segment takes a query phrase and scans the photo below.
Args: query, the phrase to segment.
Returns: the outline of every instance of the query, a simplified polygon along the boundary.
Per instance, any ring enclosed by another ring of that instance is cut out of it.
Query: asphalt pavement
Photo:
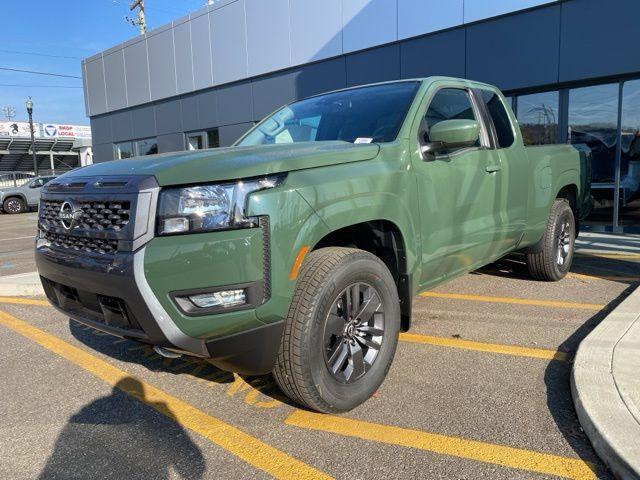
[[[171,360],[160,357],[148,346],[108,336],[68,320],[39,297],[0,297],[0,336],[5,354],[0,357],[2,437],[0,471],[2,478],[284,478],[395,479],[434,478],[478,479],[613,478],[593,450],[576,417],[570,390],[571,362],[580,341],[633,289],[640,277],[640,253],[632,249],[618,256],[603,246],[594,251],[585,245],[568,277],[559,283],[536,282],[528,278],[521,257],[513,256],[455,280],[415,299],[412,331],[402,335],[396,358],[384,384],[371,400],[345,415],[316,415],[286,401],[270,376],[245,378],[218,370],[204,361],[187,358]],[[14,220],[14,216],[0,215],[0,275],[29,272],[32,239],[10,240],[33,233],[35,228],[28,214]],[[592,245],[604,239],[585,239]]]

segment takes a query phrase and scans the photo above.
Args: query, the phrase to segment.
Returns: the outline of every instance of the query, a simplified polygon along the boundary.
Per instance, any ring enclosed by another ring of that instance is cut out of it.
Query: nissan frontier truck
[[[367,400],[381,386],[394,357],[400,332],[411,328],[412,298],[419,293],[516,251],[524,253],[530,275],[542,281],[559,281],[569,272],[580,221],[590,210],[590,152],[567,144],[526,147],[515,117],[501,91],[490,85],[456,78],[432,77],[361,86],[319,95],[286,105],[257,124],[231,147],[164,154],[106,162],[69,172],[48,183],[42,190],[35,256],[48,301],[70,318],[110,334],[150,344],[163,356],[190,355],[206,359],[217,367],[244,375],[273,374],[282,391],[295,402],[321,412],[344,412]]]

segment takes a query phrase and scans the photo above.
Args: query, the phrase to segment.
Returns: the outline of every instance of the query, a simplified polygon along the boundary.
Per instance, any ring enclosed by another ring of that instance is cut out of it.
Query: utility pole
[[[138,9],[137,14],[137,21],[130,23],[138,25],[141,36],[146,33],[146,22],[144,8],[144,0],[134,0],[130,6],[130,12],[137,8]]]

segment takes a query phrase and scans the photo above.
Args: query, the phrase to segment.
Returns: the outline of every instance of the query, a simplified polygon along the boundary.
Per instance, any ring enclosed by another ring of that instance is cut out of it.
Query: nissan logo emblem
[[[70,230],[75,227],[76,221],[80,218],[78,217],[82,214],[82,210],[74,205],[71,200],[67,200],[62,203],[58,217],[62,225],[66,230]]]

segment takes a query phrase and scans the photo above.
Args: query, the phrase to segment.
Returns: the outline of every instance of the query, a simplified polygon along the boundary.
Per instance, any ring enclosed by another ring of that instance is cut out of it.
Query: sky
[[[38,0],[25,1],[0,0],[2,14],[3,40],[0,44],[0,120],[7,120],[1,109],[5,106],[15,107],[16,114],[12,121],[27,121],[25,101],[30,95],[34,104],[34,122],[88,125],[90,120],[86,117],[81,79],[15,72],[3,69],[19,69],[81,77],[81,60],[136,36],[139,30],[125,21],[125,16],[135,17],[135,13],[129,11],[130,0],[64,0],[52,1]],[[207,0],[145,0],[145,9],[148,29],[156,28],[203,6]]]

